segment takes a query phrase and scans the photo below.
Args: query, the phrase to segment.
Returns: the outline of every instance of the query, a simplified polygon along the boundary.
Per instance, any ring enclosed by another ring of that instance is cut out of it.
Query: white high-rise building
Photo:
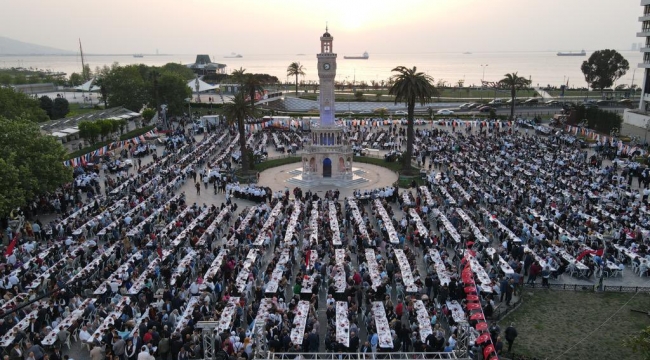
[[[636,36],[644,39],[639,49],[643,54],[643,62],[638,64],[638,68],[642,70],[643,74],[641,78],[641,94],[638,108],[626,110],[624,116],[624,122],[633,125],[641,127],[648,127],[650,123],[650,0],[641,0],[641,6],[643,6],[643,15],[638,19],[641,24],[641,30]]]

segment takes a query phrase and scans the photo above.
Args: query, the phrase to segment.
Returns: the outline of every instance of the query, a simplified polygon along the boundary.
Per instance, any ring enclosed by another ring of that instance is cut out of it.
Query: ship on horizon
[[[224,56],[224,58],[240,58],[244,57],[240,54],[237,54],[233,52],[234,53],[230,53],[232,54],[228,56]]]
[[[586,56],[586,54],[585,50],[580,51],[582,52],[559,52],[558,51],[557,56]]]
[[[369,55],[367,51],[365,52],[364,52],[362,56],[344,56],[344,59],[361,59],[365,60],[369,59]]]
[[[142,54],[133,54],[133,57],[136,58],[142,58],[145,56]]]

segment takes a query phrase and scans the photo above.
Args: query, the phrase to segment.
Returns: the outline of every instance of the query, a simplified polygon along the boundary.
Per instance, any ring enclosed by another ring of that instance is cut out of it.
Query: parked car
[[[489,112],[496,109],[493,108],[493,107],[486,105],[478,108],[478,111],[481,112]]]
[[[502,99],[493,99],[493,100],[488,103],[488,104],[493,105],[501,105],[505,103]]]
[[[400,111],[395,111],[395,113],[393,114],[398,115],[408,115],[407,111],[399,110]]]
[[[544,103],[546,104],[544,105],[549,106],[556,106],[560,105],[560,102],[557,100],[550,100]]]
[[[539,99],[535,98],[530,98],[526,100],[525,99],[524,104],[529,105],[537,105],[539,103]]]
[[[481,106],[481,104],[477,103],[472,103],[466,108],[469,109],[473,109],[477,108]]]
[[[467,109],[470,109],[470,106],[473,104],[471,103],[464,103],[459,106],[459,109],[463,110]]]
[[[535,129],[536,133],[544,135],[550,135],[553,131],[553,129],[547,126],[537,126]]]
[[[618,103],[626,105],[630,105],[632,104],[632,100],[627,98],[625,98],[618,101],[620,102]]]
[[[447,109],[441,109],[436,112],[436,115],[452,115],[455,113],[451,110]]]

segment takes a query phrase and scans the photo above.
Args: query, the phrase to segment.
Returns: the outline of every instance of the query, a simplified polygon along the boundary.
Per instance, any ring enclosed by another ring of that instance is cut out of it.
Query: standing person
[[[510,325],[505,331],[505,337],[508,344],[508,353],[509,353],[513,352],[511,351],[513,344],[515,340],[518,335],[517,331],[515,327],[514,328],[515,324],[514,322],[510,324]]]
[[[512,279],[511,278],[508,282],[506,289],[506,305],[509,306],[510,306],[510,302],[511,302],[514,290],[514,280]]]
[[[200,195],[201,187],[200,183],[198,181],[197,183],[196,181],[195,186],[197,193],[197,195]]]
[[[548,281],[551,273],[548,266],[545,266],[541,273],[542,275],[542,286],[550,287],[549,283]]]

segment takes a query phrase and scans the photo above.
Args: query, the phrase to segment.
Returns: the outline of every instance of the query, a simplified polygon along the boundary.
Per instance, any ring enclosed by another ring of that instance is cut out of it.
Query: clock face
[[[329,63],[324,63],[323,66],[324,70],[329,70],[331,66]]]

